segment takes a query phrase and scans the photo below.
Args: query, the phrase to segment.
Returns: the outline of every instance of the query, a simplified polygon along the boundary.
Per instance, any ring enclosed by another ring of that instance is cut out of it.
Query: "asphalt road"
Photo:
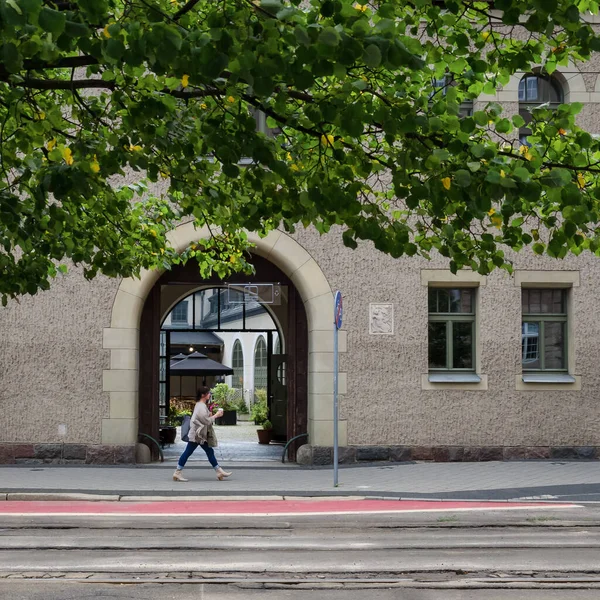
[[[371,600],[598,600],[598,590],[525,590],[480,590],[402,589],[398,588],[384,589],[367,589],[362,588],[330,590],[306,590],[227,588],[212,585],[168,584],[111,585],[74,583],[58,585],[46,582],[41,582],[33,586],[26,582],[0,582],[0,597],[12,600],[194,600],[305,600],[309,597],[325,600],[363,600],[367,597]]]
[[[273,600],[315,597],[331,600],[373,599],[442,600],[596,600],[600,595],[600,507],[587,507],[563,511],[546,509],[505,512],[380,515],[274,517],[267,519],[249,516],[177,518],[167,516],[130,519],[98,516],[20,517],[0,516],[0,597],[15,600],[147,599],[210,600]]]

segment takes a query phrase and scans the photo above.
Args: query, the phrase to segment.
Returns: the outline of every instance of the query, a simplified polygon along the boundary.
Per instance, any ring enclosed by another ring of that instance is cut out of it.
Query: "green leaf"
[[[38,19],[39,24],[45,31],[51,33],[55,39],[65,30],[66,20],[66,15],[62,12],[46,7],[44,7],[40,12]]]
[[[340,40],[340,36],[336,29],[332,27],[325,27],[320,33],[318,37],[318,41],[322,44],[331,47],[335,47],[339,44]]]
[[[307,47],[311,44],[311,40],[306,29],[299,25],[294,26],[294,34],[297,42],[303,46]]]
[[[12,8],[17,14],[22,15],[23,13],[22,9],[20,7],[15,0],[6,0],[6,4]]]
[[[526,182],[530,181],[531,178],[530,173],[526,168],[522,167],[517,167],[513,172],[514,176],[521,181]]]
[[[15,44],[9,42],[2,45],[2,61],[9,73],[17,73],[23,68],[23,60]]]
[[[471,186],[471,176],[468,170],[461,169],[455,172],[453,177],[453,181],[460,187],[465,188]]]
[[[120,38],[111,38],[107,40],[105,48],[105,52],[106,56],[112,59],[117,60],[121,59],[125,51],[125,47],[123,43]]]
[[[67,20],[65,24],[65,33],[69,36],[74,38],[78,38],[86,36],[90,34],[89,28],[84,24]]]
[[[365,48],[363,58],[366,65],[371,68],[375,69],[381,64],[382,58],[381,52],[378,46],[373,43]]]

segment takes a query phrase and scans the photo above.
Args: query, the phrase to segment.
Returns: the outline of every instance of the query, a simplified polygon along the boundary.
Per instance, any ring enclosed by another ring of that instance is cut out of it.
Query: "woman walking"
[[[197,390],[197,401],[191,419],[187,446],[179,459],[177,467],[173,475],[173,480],[184,482],[189,481],[182,476],[182,471],[187,461],[199,445],[204,450],[210,463],[215,470],[216,474],[218,480],[222,480],[233,473],[224,471],[219,465],[216,459],[213,448],[217,446],[217,441],[213,426],[215,419],[223,415],[223,410],[219,409],[217,413],[211,416],[208,408],[207,403],[211,396],[210,388],[203,386]]]

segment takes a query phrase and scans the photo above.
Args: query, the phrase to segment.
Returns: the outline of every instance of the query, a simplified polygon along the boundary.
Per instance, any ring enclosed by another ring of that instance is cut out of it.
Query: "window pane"
[[[447,364],[446,349],[447,349],[446,340],[446,322],[429,322],[429,336],[428,340],[429,344],[429,369],[442,368],[446,368]]]
[[[472,291],[467,289],[452,289],[448,290],[450,301],[450,311],[453,313],[472,313]]]
[[[431,313],[436,313],[437,311],[437,294],[438,290],[436,289],[432,289],[430,288],[428,292],[428,311]]]
[[[473,294],[471,290],[462,290],[461,297],[461,313],[473,313]]]
[[[522,291],[522,314],[528,314],[529,312],[529,290],[525,289],[523,290]]]
[[[538,77],[528,77],[526,81],[527,91],[526,90],[527,100],[534,101],[538,100]]]
[[[452,324],[453,336],[453,368],[462,369],[468,369],[473,368],[473,354],[472,350],[473,344],[473,337],[472,333],[473,327],[473,322],[455,322]]]
[[[552,313],[554,309],[554,290],[541,290],[541,313]]]
[[[565,300],[566,294],[565,290],[554,290],[554,303],[553,312],[556,313],[562,313],[562,314],[566,313]]]
[[[537,290],[531,289],[533,290],[529,290],[529,308],[527,312],[533,314],[539,314],[541,311],[541,290]]]
[[[461,313],[461,290],[457,289],[452,289],[448,291],[450,302],[450,312],[455,313]]]
[[[525,78],[524,78],[519,82],[518,95],[518,100],[521,101],[526,101],[526,97]]]
[[[564,337],[565,323],[561,322],[545,322],[544,329],[545,369],[561,369],[565,368]]]
[[[522,363],[523,369],[540,369],[541,367],[539,348],[539,334],[540,324],[537,322],[523,322],[522,327]]]
[[[438,313],[449,313],[449,304],[450,300],[449,295],[447,289],[437,289],[437,295],[438,299],[437,310]]]

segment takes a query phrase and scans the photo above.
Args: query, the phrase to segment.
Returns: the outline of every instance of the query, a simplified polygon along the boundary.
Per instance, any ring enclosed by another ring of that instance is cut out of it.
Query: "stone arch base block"
[[[132,464],[135,460],[135,445],[96,445],[52,443],[44,444],[30,444],[16,443],[14,444],[0,444],[0,464]]]
[[[310,441],[317,446],[333,445],[333,296],[331,288],[318,264],[303,247],[291,237],[280,231],[273,231],[263,238],[250,232],[247,237],[255,245],[254,252],[275,264],[292,280],[302,298],[307,315],[309,342],[308,381],[308,432]],[[110,368],[103,372],[103,390],[109,394],[109,415],[102,422],[102,444],[109,446],[125,445],[135,447],[138,430],[139,327],[142,310],[146,297],[160,276],[161,271],[143,271],[138,279],[124,279],[118,288],[111,315],[111,327],[104,329],[103,348],[110,350]],[[169,234],[169,242],[179,253],[197,240],[209,236],[208,228],[196,229],[191,222],[178,227]],[[347,444],[346,424],[343,420],[340,424],[340,443]],[[340,352],[346,352],[346,332],[340,331]],[[340,395],[346,392],[345,373],[340,373]]]
[[[435,447],[413,446],[339,446],[338,451],[338,463],[343,464],[380,462],[430,461],[439,462],[469,462],[537,459],[590,460],[600,459],[600,446],[512,447],[471,447],[445,446]],[[306,444],[300,447],[297,453],[297,464],[316,465],[328,465],[333,463],[333,448],[329,446],[315,446]]]

